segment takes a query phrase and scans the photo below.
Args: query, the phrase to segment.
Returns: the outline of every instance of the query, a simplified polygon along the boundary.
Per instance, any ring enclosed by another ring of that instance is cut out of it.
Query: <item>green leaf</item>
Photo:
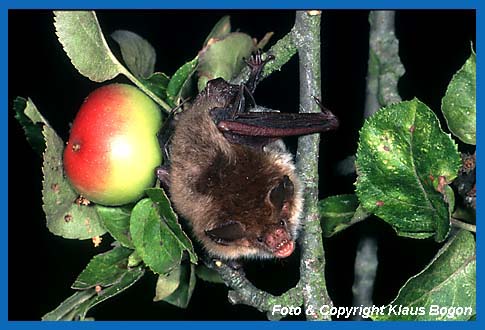
[[[130,222],[131,210],[126,207],[109,207],[96,204],[95,207],[98,214],[103,225],[114,239],[118,241],[122,246],[133,249],[134,246],[131,240],[130,233]]]
[[[101,30],[96,15],[94,11],[55,11],[54,23],[59,40],[75,68],[83,75],[96,82],[102,82],[114,78],[120,73],[124,73],[126,69],[118,61],[109,48]]]
[[[323,233],[324,237],[330,237],[339,232],[345,229],[355,222],[363,219],[369,215],[359,207],[359,203],[357,197],[351,193],[346,195],[341,195],[331,196],[318,202],[319,211]]]
[[[98,285],[102,287],[110,286],[117,282],[124,273],[128,270],[127,266],[128,258],[133,251],[129,249],[121,247],[117,247],[105,253],[100,254],[93,257],[87,266],[77,278],[71,287],[74,289],[78,289],[82,290],[92,288]]]
[[[462,229],[442,247],[433,260],[421,273],[409,279],[399,292],[398,297],[386,308],[384,313],[372,317],[377,320],[468,320],[476,311],[476,253],[474,235]],[[405,313],[394,313],[391,306],[403,306],[423,311],[419,315],[405,315]],[[459,316],[458,308],[470,308],[470,312]]]
[[[212,39],[221,39],[223,38],[231,32],[231,29],[230,16],[226,15],[221,18],[215,25],[209,34],[204,42],[204,47],[206,46],[208,42]]]
[[[186,63],[177,70],[172,77],[167,87],[166,93],[173,103],[179,104],[181,100],[185,97],[186,90],[189,89],[191,78],[196,71],[198,64],[198,56],[192,60]]]
[[[199,65],[197,70],[199,75],[198,86],[199,91],[205,88],[207,81],[220,77],[228,81],[240,72],[244,65],[243,58],[248,58],[254,49],[254,43],[251,37],[243,33],[235,32],[229,34],[223,39],[210,44],[201,51],[199,57]]]
[[[139,78],[146,78],[153,74],[156,60],[156,52],[152,45],[145,39],[133,32],[125,30],[117,30],[110,35],[117,42],[120,47],[122,57],[127,67],[133,74]]]
[[[132,212],[130,223],[130,231],[133,243],[136,249],[136,251],[150,269],[154,272],[160,274],[165,274],[180,264],[182,256],[182,250],[178,240],[166,223],[160,216],[157,205],[148,198],[145,198],[137,203]]]
[[[159,275],[156,286],[155,296],[152,300],[156,302],[164,299],[173,293],[178,287],[180,283],[180,278],[181,268],[180,266],[175,268],[167,274]]]
[[[41,317],[43,321],[48,321],[73,320],[77,316],[78,316],[75,312],[76,308],[80,305],[92,298],[96,293],[94,289],[90,290],[78,291],[62,302],[57,308]]]
[[[195,287],[196,280],[195,275],[194,265],[190,263],[185,263],[180,266],[180,274],[179,285],[177,289],[169,296],[163,299],[164,301],[181,308],[187,308],[190,301],[191,296]]]
[[[23,128],[26,136],[27,140],[35,151],[39,154],[42,154],[45,148],[45,142],[42,133],[42,125],[49,125],[45,119],[40,113],[30,98],[27,100],[21,97],[17,97],[14,101],[13,106],[15,113],[15,117],[19,122]]]
[[[46,148],[43,157],[43,172],[44,176],[42,193],[43,199],[43,208],[46,215],[47,227],[53,234],[72,239],[86,239],[102,235],[107,232],[101,223],[95,208],[75,202],[79,194],[73,190],[70,184],[64,176],[63,169],[62,157],[64,146],[63,142],[51,127],[44,125],[43,132],[46,144]]]
[[[182,229],[180,225],[176,214],[171,206],[170,201],[166,195],[163,189],[155,188],[149,188],[145,190],[145,191],[148,196],[158,207],[160,215],[162,219],[166,223],[177,239],[179,244],[181,248],[189,253],[191,263],[197,263],[197,256],[195,252],[191,241]]]
[[[196,266],[195,271],[196,276],[201,279],[207,282],[214,283],[225,283],[219,273],[213,269],[207,267],[204,265],[200,264]]]
[[[426,105],[415,99],[415,100],[394,104],[382,109],[368,119],[361,130],[356,163],[358,176],[356,184],[358,198],[366,210],[375,214],[393,226],[399,235],[415,238],[426,238],[434,235],[436,241],[443,241],[449,232],[450,224],[450,214],[447,201],[443,194],[444,189],[435,189],[436,182],[450,182],[455,179],[461,164],[460,157],[456,145],[449,135],[443,132],[435,115]]]
[[[84,320],[88,311],[93,307],[106,300],[124,291],[130,287],[140,279],[144,275],[144,271],[143,267],[137,267],[127,270],[121,277],[118,282],[109,287],[103,289],[95,296],[91,299],[83,303],[76,308],[76,313],[81,320]],[[94,290],[93,288],[88,290]]]
[[[160,72],[156,72],[151,75],[145,79],[140,79],[141,83],[147,88],[160,98],[163,99],[173,107],[175,106],[171,99],[167,96],[167,89],[170,79],[166,74]]]
[[[67,321],[76,320],[86,320],[86,313],[93,307],[101,302],[122,292],[131,286],[143,276],[145,270],[141,267],[137,267],[125,271],[121,276],[118,281],[109,287],[97,292],[94,288],[78,291],[61,303],[57,308],[43,316],[41,320],[48,321],[54,321],[63,320]]]
[[[463,66],[453,77],[442,100],[442,110],[449,128],[451,132],[461,140],[466,143],[476,145],[476,54],[472,51],[471,55]]]
[[[136,77],[118,61],[109,48],[99,25],[96,15],[93,11],[54,11],[55,17],[54,23],[59,40],[71,61],[77,70],[83,75],[96,82],[102,82],[114,78],[120,73],[124,75],[157,103],[166,111],[170,111],[171,107],[162,99],[155,94],[149,89]]]

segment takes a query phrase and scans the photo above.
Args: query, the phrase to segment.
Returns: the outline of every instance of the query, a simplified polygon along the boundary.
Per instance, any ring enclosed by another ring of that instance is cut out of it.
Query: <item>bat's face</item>
[[[295,248],[295,241],[299,224],[300,202],[301,197],[297,187],[298,183],[293,181],[288,175],[281,175],[277,177],[271,176],[261,178],[253,176],[249,181],[244,178],[244,182],[239,182],[239,191],[232,195],[226,191],[227,195],[220,207],[214,221],[210,221],[208,227],[203,234],[211,241],[209,248],[218,255],[225,256],[248,256],[265,258],[270,257],[285,258],[292,254]],[[292,176],[294,181],[297,181],[296,177]],[[269,182],[264,182],[265,178]]]
[[[252,227],[249,231],[243,223],[236,221],[228,222],[217,228],[205,232],[215,243],[219,245],[215,250],[222,251],[228,251],[224,255],[237,253],[241,256],[249,256],[270,257],[284,258],[290,256],[294,250],[295,246],[294,238],[290,234],[287,221],[282,220],[278,223],[265,225],[258,228]]]

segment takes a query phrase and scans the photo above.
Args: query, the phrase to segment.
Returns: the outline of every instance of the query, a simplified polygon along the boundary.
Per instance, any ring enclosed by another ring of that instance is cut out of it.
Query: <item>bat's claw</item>
[[[245,63],[249,66],[250,70],[250,76],[248,81],[246,85],[248,89],[251,93],[254,93],[256,86],[259,81],[265,64],[274,59],[273,55],[268,54],[264,60],[263,60],[262,56],[263,52],[259,49],[253,53],[249,59],[244,59]]]
[[[329,122],[331,129],[337,129],[339,125],[339,122],[337,118],[330,110],[323,106],[323,105],[320,99],[317,97],[313,95],[312,96],[315,101],[320,108],[323,114],[327,116],[327,119],[325,119]]]
[[[313,98],[322,111],[323,112],[331,112],[330,110],[323,106],[322,102],[321,101],[318,97],[312,95]]]
[[[245,62],[251,69],[253,71],[261,70],[264,65],[275,58],[272,54],[268,54],[264,60],[263,60],[262,56],[263,54],[260,48],[251,55],[249,59],[244,59]]]

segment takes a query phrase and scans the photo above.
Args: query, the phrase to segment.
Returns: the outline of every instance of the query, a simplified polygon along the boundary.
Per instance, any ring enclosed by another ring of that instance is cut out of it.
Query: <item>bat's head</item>
[[[266,168],[245,165],[241,170],[235,169],[225,169],[227,181],[221,185],[224,189],[224,196],[218,196],[217,200],[220,201],[217,213],[211,215],[212,219],[204,230],[205,245],[211,253],[217,256],[228,259],[243,257],[270,258],[286,258],[294,251],[302,205],[300,184],[294,172],[293,165],[280,162],[277,166],[274,162]]]

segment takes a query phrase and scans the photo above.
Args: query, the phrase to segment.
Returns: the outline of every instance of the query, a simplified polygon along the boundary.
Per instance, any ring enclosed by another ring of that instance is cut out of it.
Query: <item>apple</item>
[[[145,189],[153,185],[155,180],[155,168],[161,164],[162,158],[161,151],[157,136],[162,122],[160,111],[156,103],[136,87],[124,84],[110,84],[95,90],[84,101],[72,125],[68,142],[64,152],[63,160],[65,173],[75,190],[84,197],[96,203],[106,205],[121,205],[136,201],[142,196]]]

